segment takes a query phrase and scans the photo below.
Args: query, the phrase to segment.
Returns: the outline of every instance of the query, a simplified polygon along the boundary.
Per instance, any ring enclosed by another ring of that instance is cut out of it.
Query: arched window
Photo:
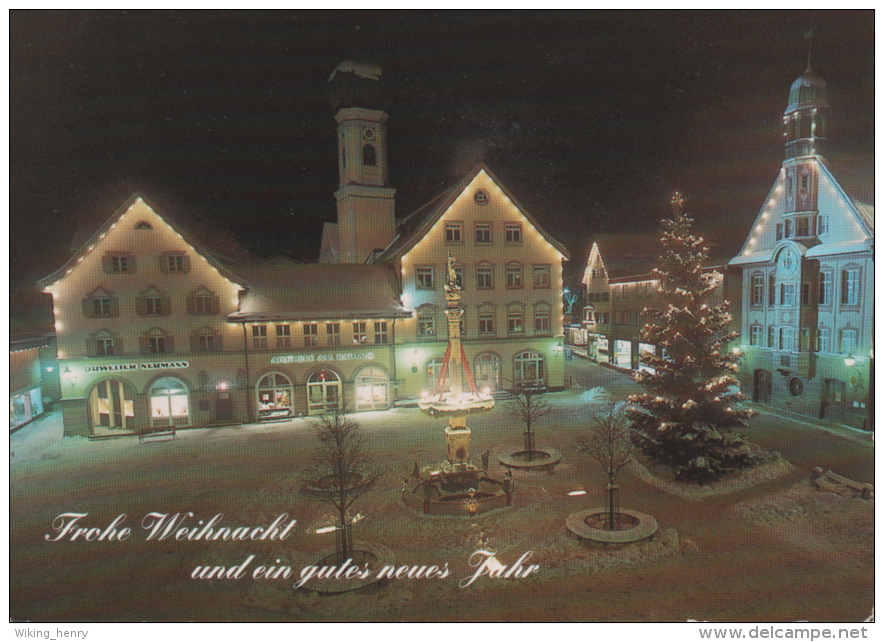
[[[333,371],[326,369],[322,369],[311,374],[307,381],[308,403],[308,414],[320,414],[342,408],[341,382],[340,377]]]
[[[363,165],[372,167],[376,166],[377,162],[377,154],[376,150],[374,146],[370,144],[365,144],[363,147]]]
[[[499,387],[500,379],[500,359],[496,354],[490,353],[485,353],[477,355],[474,361],[474,376],[477,387],[481,390],[488,387],[492,392]]]
[[[106,380],[98,383],[92,390],[89,397],[89,405],[93,435],[106,434],[105,430],[132,430],[134,421],[134,394],[129,385],[117,380]]]
[[[293,387],[289,378],[280,373],[270,373],[263,376],[259,381],[257,386],[258,408],[258,420],[280,419],[293,416]]]
[[[364,410],[385,409],[389,407],[389,379],[383,369],[373,366],[369,366],[360,371],[355,380],[356,388],[356,410]]]
[[[187,386],[181,380],[171,377],[164,377],[154,382],[149,392],[151,415],[151,425],[160,427],[165,426],[185,426],[190,423],[189,412],[189,398]]]
[[[515,382],[522,385],[543,385],[545,376],[544,359],[542,355],[532,350],[527,350],[515,356],[514,360]]]

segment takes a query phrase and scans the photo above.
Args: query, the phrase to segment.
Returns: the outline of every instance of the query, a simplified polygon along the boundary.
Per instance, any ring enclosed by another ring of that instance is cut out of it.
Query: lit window
[[[480,223],[482,224],[476,224],[475,229],[475,240],[476,244],[491,244],[491,224]]]
[[[533,268],[533,284],[534,288],[550,288],[550,265],[535,265]]]
[[[544,361],[543,356],[536,352],[532,351],[526,351],[516,355],[514,360],[515,378],[516,382],[522,384],[542,385],[544,380]]]
[[[521,264],[513,262],[515,263],[509,263],[506,268],[506,286],[510,289],[517,289],[522,287],[522,268]]]
[[[267,333],[267,325],[252,325],[253,345],[253,349],[264,349],[268,348]]]
[[[291,347],[291,329],[289,325],[275,325],[276,337],[276,348],[286,348]]]
[[[303,325],[304,343],[304,347],[314,347],[318,345],[318,327],[316,323],[309,323]]]
[[[340,323],[327,323],[326,328],[327,346],[339,346],[341,341],[340,336]]]
[[[417,289],[433,289],[434,285],[434,271],[433,267],[416,267]]]
[[[354,344],[362,344],[366,343],[367,339],[366,322],[353,322],[353,338]]]
[[[505,226],[505,242],[508,244],[521,244],[522,240],[521,231],[521,225],[517,223],[507,223]]]
[[[445,240],[449,243],[460,243],[462,240],[462,223],[448,222],[445,226]]]
[[[378,345],[388,344],[388,335],[387,324],[386,320],[381,322],[375,322],[374,325],[374,343]]]

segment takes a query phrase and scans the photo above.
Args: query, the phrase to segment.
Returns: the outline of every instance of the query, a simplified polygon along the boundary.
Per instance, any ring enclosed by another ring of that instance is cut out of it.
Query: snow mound
[[[596,404],[601,403],[610,398],[610,394],[604,387],[594,387],[594,388],[587,390],[580,395],[580,402],[587,404]]]

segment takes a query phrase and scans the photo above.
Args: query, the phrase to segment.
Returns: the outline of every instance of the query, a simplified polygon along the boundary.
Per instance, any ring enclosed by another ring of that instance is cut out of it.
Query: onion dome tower
[[[827,147],[829,131],[829,118],[831,113],[825,81],[808,66],[807,70],[792,84],[789,95],[788,105],[784,113],[784,118],[786,142],[785,157],[787,159],[810,155],[824,155]]]
[[[375,251],[385,249],[395,236],[394,189],[389,186],[386,126],[388,116],[383,110],[382,69],[373,63],[349,60],[339,64],[329,78],[329,90],[332,107],[337,110],[336,116],[339,159],[339,188],[336,193],[338,220],[337,231],[338,263],[365,263]]]

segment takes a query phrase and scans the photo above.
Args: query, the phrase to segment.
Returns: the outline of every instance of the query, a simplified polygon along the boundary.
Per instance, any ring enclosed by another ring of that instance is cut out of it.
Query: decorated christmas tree
[[[755,463],[748,444],[735,430],[745,426],[753,411],[733,407],[745,397],[735,389],[737,382],[731,375],[739,370],[739,356],[727,351],[727,343],[737,336],[728,330],[731,320],[727,302],[714,306],[708,303],[722,275],[703,268],[709,254],[704,240],[692,233],[693,220],[683,214],[683,199],[677,192],[672,200],[673,219],[662,221],[662,255],[654,275],[658,280],[665,308],[646,311],[650,319],[642,331],[643,341],[657,347],[656,354],[645,352],[641,359],[651,370],[635,373],[635,380],[648,392],[630,397],[634,439],[646,456],[672,468],[677,479],[704,482],[716,479],[728,472]]]

